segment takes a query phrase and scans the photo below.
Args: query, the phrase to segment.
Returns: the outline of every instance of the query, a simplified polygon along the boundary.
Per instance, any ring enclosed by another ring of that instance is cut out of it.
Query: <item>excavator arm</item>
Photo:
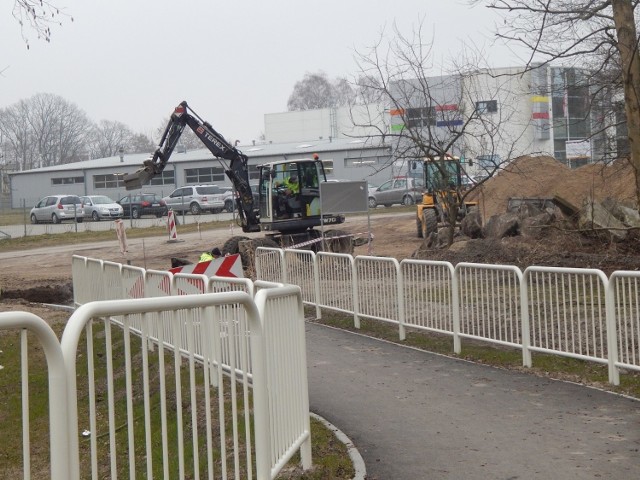
[[[253,232],[260,231],[260,222],[254,210],[252,190],[249,184],[248,167],[248,157],[231,145],[207,122],[203,120],[183,101],[175,109],[163,134],[158,147],[151,158],[143,161],[143,167],[132,174],[124,175],[124,182],[127,190],[137,189],[148,183],[155,176],[161,174],[168,162],[184,130],[188,126],[224,167],[226,174],[233,184],[238,194],[239,212],[242,227],[244,232]]]

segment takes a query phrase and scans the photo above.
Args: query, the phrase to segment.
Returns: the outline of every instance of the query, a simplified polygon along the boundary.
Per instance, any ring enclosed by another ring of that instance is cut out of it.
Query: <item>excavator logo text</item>
[[[202,126],[198,126],[196,130],[199,135],[202,135],[206,137],[208,141],[215,145],[218,148],[223,151],[227,151],[227,147],[221,142],[213,136]]]

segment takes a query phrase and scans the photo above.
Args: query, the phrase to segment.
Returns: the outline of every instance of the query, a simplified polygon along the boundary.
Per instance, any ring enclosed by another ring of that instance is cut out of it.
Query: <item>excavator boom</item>
[[[226,174],[234,186],[238,194],[239,214],[243,231],[248,232],[255,232],[260,231],[260,222],[255,211],[252,192],[249,184],[248,171],[248,157],[226,141],[209,123],[203,120],[183,101],[176,107],[162,136],[158,147],[150,159],[145,160],[142,167],[134,173],[123,176],[126,190],[137,189],[150,182],[153,177],[162,173],[168,162],[184,130],[188,126],[224,167]]]

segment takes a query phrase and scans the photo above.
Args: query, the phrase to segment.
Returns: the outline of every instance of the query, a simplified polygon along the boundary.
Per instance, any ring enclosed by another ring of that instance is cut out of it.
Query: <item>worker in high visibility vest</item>
[[[285,193],[289,196],[298,194],[300,191],[300,185],[298,181],[298,177],[296,175],[292,175],[284,179]]]
[[[200,257],[199,259],[199,263],[202,262],[211,261],[218,258],[222,256],[221,252],[218,247],[214,247],[211,252],[203,252]]]

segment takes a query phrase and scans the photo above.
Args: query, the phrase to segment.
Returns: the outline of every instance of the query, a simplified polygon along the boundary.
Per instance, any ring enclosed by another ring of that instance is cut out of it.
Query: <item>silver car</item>
[[[74,220],[80,223],[83,221],[84,214],[80,197],[76,195],[52,195],[43,198],[30,210],[30,220],[32,224],[43,222],[49,222],[57,224],[65,220]]]
[[[390,206],[394,204],[412,205],[421,199],[424,188],[423,180],[419,178],[407,177],[396,177],[373,189],[369,189],[369,198],[368,200],[369,208],[375,208],[379,205]]]
[[[176,212],[188,211],[195,215],[205,211],[209,211],[213,213],[220,213],[225,207],[225,194],[219,186],[215,185],[196,185],[182,187],[175,190],[168,196],[163,198],[168,208]]]
[[[84,217],[93,219],[95,221],[99,221],[103,219],[114,219],[123,218],[123,207],[110,198],[110,197],[102,195],[81,196],[83,207]]]

